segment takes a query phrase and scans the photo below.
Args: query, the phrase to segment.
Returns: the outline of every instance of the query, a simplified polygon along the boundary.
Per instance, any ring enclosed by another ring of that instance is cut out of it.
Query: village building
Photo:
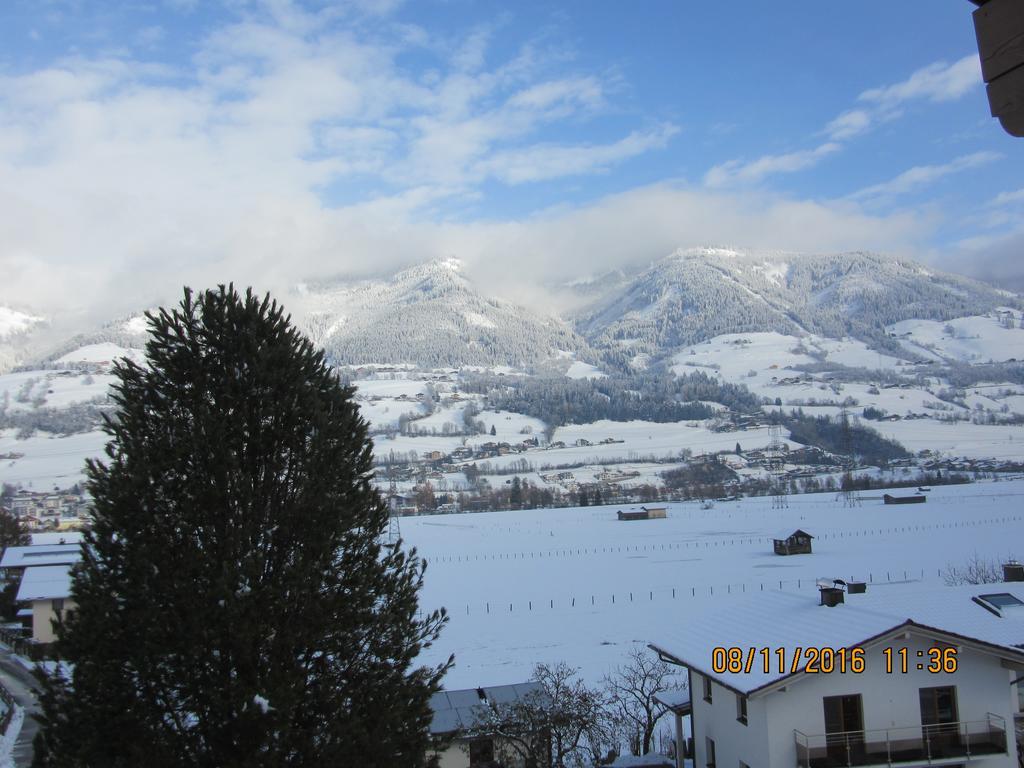
[[[724,605],[716,603],[689,613],[683,628],[649,646],[664,660],[688,668],[690,700],[665,702],[677,717],[677,743],[684,744],[683,717],[689,714],[695,766],[749,766],[753,768],[824,768],[834,766],[976,765],[982,768],[1018,768],[1017,724],[1024,721],[1020,701],[1024,656],[1024,582],[947,587],[921,584],[893,584],[855,594],[838,581],[821,585],[820,599],[799,593],[764,593]]]
[[[526,682],[517,684],[437,692],[430,700],[432,715],[430,734],[447,742],[447,746],[434,752],[437,768],[473,768],[496,765],[495,759],[501,748],[500,737],[481,727],[480,723],[489,713],[502,705],[517,702],[544,695],[543,686],[537,682]],[[503,764],[504,768],[525,768],[522,763]]]
[[[31,614],[32,641],[42,644],[49,644],[56,640],[53,624],[58,617],[63,618],[74,606],[71,596],[70,564],[62,565],[38,566],[26,569],[21,579],[16,599],[18,603],[28,604]]]

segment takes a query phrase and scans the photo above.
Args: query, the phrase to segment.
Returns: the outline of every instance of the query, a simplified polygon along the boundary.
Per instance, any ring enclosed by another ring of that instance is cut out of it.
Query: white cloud
[[[547,60],[544,53],[528,43],[507,59],[490,62],[487,32],[476,31],[454,48],[387,23],[337,21],[336,13],[387,13],[394,4],[369,2],[310,11],[282,2],[243,7],[237,20],[202,39],[193,60],[176,68],[123,57],[62,59],[24,75],[0,75],[0,191],[0,303],[17,300],[48,309],[109,311],[152,303],[155,295],[186,282],[246,281],[280,290],[296,279],[342,271],[376,270],[420,259],[438,231],[418,222],[449,201],[472,199],[486,179],[515,184],[592,173],[665,145],[677,130],[671,125],[623,131],[604,143],[552,143],[544,129],[593,121],[607,110],[605,76],[568,71],[564,59]],[[402,65],[408,50],[436,59],[431,77]]]
[[[611,144],[570,146],[554,145],[537,145],[521,150],[511,150],[494,153],[476,166],[481,173],[497,178],[509,184],[520,184],[571,175],[576,175],[606,170],[611,165],[655,149],[663,148],[678,130],[675,126],[667,125],[656,130],[634,132],[622,139]]]
[[[985,165],[997,160],[1002,156],[997,153],[985,151],[962,156],[944,164],[916,166],[887,181],[864,188],[850,195],[851,200],[871,200],[875,201],[887,199],[909,192],[932,183],[946,176]]]
[[[345,274],[370,275],[438,255],[458,254],[495,293],[541,301],[536,285],[582,272],[650,261],[685,245],[716,242],[771,249],[823,251],[866,248],[911,252],[933,232],[934,222],[914,213],[867,213],[855,202],[823,203],[758,193],[663,184],[623,192],[580,207],[547,211],[519,220],[459,222],[449,212],[493,181],[511,185],[592,174],[666,146],[679,130],[671,123],[625,128],[599,142],[565,140],[581,125],[615,111],[617,125],[627,121],[608,75],[580,72],[528,43],[506,60],[496,61],[482,34],[460,47],[443,45],[416,27],[375,27],[370,40],[360,24],[333,23],[333,4],[314,14],[282,3],[266,11],[248,8],[239,20],[202,40],[194,60],[180,68],[121,58],[67,58],[25,75],[0,75],[0,303],[15,301],[45,312],[92,313],[101,318],[175,299],[183,283],[201,286],[230,281],[283,294],[299,280]],[[708,173],[708,187],[745,184],[811,167],[841,147],[830,140],[812,149],[723,164]],[[403,67],[408,51],[436,59],[428,72]],[[387,14],[393,3],[365,0],[355,12]],[[855,117],[835,128],[854,130]],[[170,0],[187,12],[192,3]]]
[[[707,172],[703,181],[710,187],[722,187],[743,183],[749,184],[759,182],[771,175],[796,172],[813,166],[829,155],[838,151],[842,146],[835,142],[826,142],[815,148],[776,155],[766,155],[749,162],[733,160],[714,167]]]
[[[1011,205],[1024,202],[1024,188],[1016,190],[999,193],[991,202],[991,206],[1002,206]]]
[[[878,105],[885,108],[892,108],[908,101],[921,99],[933,102],[951,101],[961,97],[973,88],[980,87],[982,80],[979,60],[977,54],[970,54],[953,63],[937,62],[917,70],[906,80],[894,84],[866,90],[858,96],[860,101]]]
[[[826,127],[825,132],[833,141],[838,141],[852,138],[864,132],[870,127],[872,120],[868,112],[861,109],[855,109],[844,112],[831,121]]]

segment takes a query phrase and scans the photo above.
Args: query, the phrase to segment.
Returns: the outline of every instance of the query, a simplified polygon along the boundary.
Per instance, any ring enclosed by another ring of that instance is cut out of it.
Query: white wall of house
[[[901,635],[879,642],[866,649],[864,673],[807,674],[791,681],[786,689],[752,697],[747,702],[748,725],[736,721],[736,693],[713,682],[712,704],[703,700],[703,678],[694,672],[691,686],[694,714],[695,767],[707,766],[706,737],[714,738],[718,768],[738,768],[740,760],[753,768],[793,768],[798,764],[794,730],[813,736],[825,733],[823,698],[827,696],[861,694],[865,730],[921,726],[919,688],[956,685],[959,720],[964,721],[983,721],[990,712],[1003,718],[1007,731],[1008,755],[973,759],[971,764],[983,768],[1015,768],[1018,764],[1012,723],[1017,704],[1011,681],[1020,674],[1003,667],[999,658],[960,645],[957,672],[935,674],[915,669],[918,662],[928,663],[927,650],[933,646],[932,639],[913,635],[906,639]],[[887,673],[883,648],[908,648],[908,673]],[[918,660],[917,650],[925,655]]]
[[[439,768],[469,768],[470,764],[470,759],[468,745],[468,740],[461,740],[457,739],[450,744],[446,750],[440,751],[435,750],[432,754],[438,756],[438,764]],[[509,768],[523,768],[524,761],[516,759],[509,763],[502,763]]]
[[[54,607],[55,600],[50,599],[34,600],[32,604],[33,618],[33,639],[42,643],[50,643],[56,640],[52,622],[56,619],[57,613]],[[62,618],[67,612],[75,607],[75,603],[68,598],[60,601],[63,605]]]
[[[460,744],[456,743],[449,746],[446,750],[439,752],[435,752],[439,759],[438,764],[439,768],[467,768],[469,765],[469,758],[468,753]]]
[[[691,677],[690,688],[693,714],[692,718],[695,749],[695,768],[707,766],[706,737],[715,741],[716,765],[737,768],[740,760],[755,768],[764,763],[764,756],[769,739],[767,713],[764,699],[747,699],[747,725],[742,724],[737,718],[737,693],[711,680],[712,700],[709,704],[704,698],[704,680],[702,675],[694,672]]]

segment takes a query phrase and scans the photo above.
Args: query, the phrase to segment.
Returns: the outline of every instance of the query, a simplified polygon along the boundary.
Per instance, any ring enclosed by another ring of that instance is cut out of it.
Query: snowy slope
[[[979,362],[1000,362],[1010,360],[1024,360],[1024,329],[1020,328],[1021,312],[1007,308],[997,317],[992,315],[960,317],[944,322],[917,319],[902,321],[892,325],[888,329],[908,351],[924,356],[931,354],[940,358],[970,363]]]
[[[1007,303],[1008,295],[989,286],[962,277],[930,271],[913,262],[867,253],[817,255],[744,252],[722,249],[693,249],[678,251],[604,295],[576,316],[577,328],[596,348],[620,352],[642,353],[658,358],[683,346],[726,333],[776,332],[793,335],[808,332],[832,338],[853,337],[871,344],[893,346],[878,326],[915,318],[941,320],[986,312]],[[1019,297],[1012,306],[1021,308]]]
[[[47,325],[45,319],[36,315],[16,310],[10,307],[0,306],[0,373],[3,373],[24,360],[31,355],[34,333]]]
[[[462,272],[457,258],[432,261],[406,269],[387,280],[310,285],[294,298],[305,314],[307,329],[314,340],[323,346],[331,360],[350,365],[368,362],[413,363],[423,366],[478,365],[502,364],[516,366],[539,363],[559,356],[559,351],[585,351],[587,344],[563,321],[553,316],[540,316],[508,302],[483,296]]]

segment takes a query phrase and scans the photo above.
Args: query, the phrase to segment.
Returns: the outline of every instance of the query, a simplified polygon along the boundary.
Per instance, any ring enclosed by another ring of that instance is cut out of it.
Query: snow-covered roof
[[[715,647],[787,648],[786,658],[792,658],[797,648],[816,647],[851,648],[902,630],[936,632],[981,644],[1009,658],[1024,662],[1024,609],[999,609],[992,600],[977,602],[979,596],[1006,593],[1024,602],[1024,582],[947,587],[922,584],[871,584],[864,594],[846,594],[844,603],[833,607],[820,605],[817,593],[765,592],[723,604],[709,603],[687,613],[678,630],[654,641],[651,648],[741,693],[748,694],[790,675],[780,674],[776,668],[767,673],[755,663],[751,673],[712,672],[712,652]]]
[[[81,556],[81,543],[67,543],[49,545],[8,547],[0,560],[0,568],[25,568],[35,566],[70,564],[78,561]]]
[[[83,533],[79,531],[68,531],[62,532],[56,531],[31,533],[31,544],[34,546],[46,546],[64,544],[80,544],[83,539]]]
[[[688,709],[691,703],[690,692],[688,688],[675,689],[662,691],[655,694],[653,698],[672,711]]]
[[[430,730],[431,734],[443,734],[472,729],[476,725],[479,711],[485,706],[485,700],[481,698],[481,692],[490,704],[503,704],[522,699],[529,694],[543,692],[543,686],[536,682],[478,688],[442,691],[431,696],[430,704],[433,714]]]
[[[796,528],[798,529],[787,529],[784,531],[777,531],[773,538],[776,540],[780,540],[784,541],[792,537],[801,536],[809,538],[813,538],[815,537],[802,529]]]
[[[20,602],[48,599],[60,599],[69,598],[71,589],[70,565],[55,565],[26,568],[19,587],[16,600]]]

